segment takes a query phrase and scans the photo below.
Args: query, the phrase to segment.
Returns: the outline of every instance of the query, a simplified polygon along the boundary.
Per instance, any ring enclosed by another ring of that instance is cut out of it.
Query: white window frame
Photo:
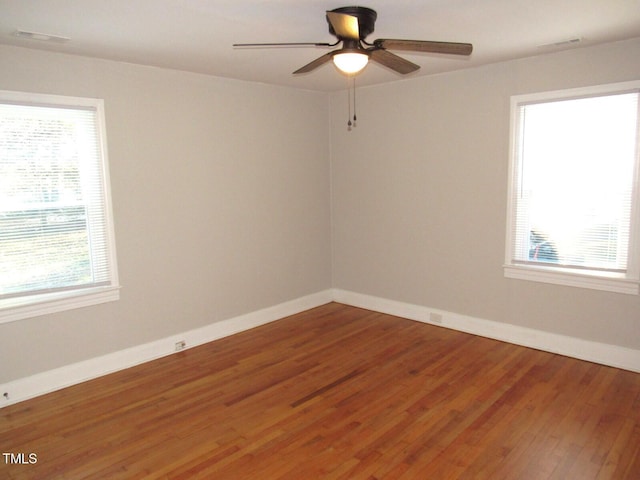
[[[118,278],[115,238],[113,222],[107,149],[107,142],[104,109],[104,103],[102,99],[63,96],[0,90],[0,103],[18,103],[28,105],[40,106],[45,105],[57,107],[78,108],[90,108],[95,110],[102,169],[102,177],[104,220],[107,253],[110,277],[107,285],[79,288],[57,292],[42,293],[11,298],[0,299],[0,324],[27,318],[118,300],[120,288]]]
[[[639,179],[640,161],[640,148],[636,147],[636,155],[632,197],[630,227],[629,248],[626,273],[616,273],[579,269],[551,264],[523,264],[514,262],[515,238],[516,198],[518,175],[518,150],[519,121],[518,110],[521,105],[533,103],[548,102],[565,99],[603,96],[615,93],[635,92],[640,91],[640,81],[626,82],[563,90],[511,96],[509,174],[504,275],[508,278],[607,291],[628,294],[640,294],[640,183]]]

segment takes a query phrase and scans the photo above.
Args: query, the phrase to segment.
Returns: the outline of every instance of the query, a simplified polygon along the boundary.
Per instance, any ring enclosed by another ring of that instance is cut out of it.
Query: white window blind
[[[601,276],[608,279],[637,280],[637,208],[638,142],[638,114],[640,106],[640,88],[630,88],[626,83],[623,88],[612,88],[594,92],[583,91],[560,94],[538,94],[531,97],[515,97],[512,107],[512,167],[509,230],[507,234],[507,266],[526,268],[577,275]]]
[[[0,273],[0,306],[22,305],[29,299],[40,301],[56,293],[67,295],[75,291],[85,293],[97,288],[117,286],[112,228],[110,222],[110,209],[100,101],[91,99],[41,98],[4,92],[0,97]]]

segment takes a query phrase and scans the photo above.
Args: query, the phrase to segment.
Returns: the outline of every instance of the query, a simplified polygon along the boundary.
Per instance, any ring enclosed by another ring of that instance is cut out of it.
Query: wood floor
[[[25,464],[10,464],[0,457],[0,479],[104,479],[125,478],[302,480],[325,479],[577,479],[640,479],[640,374],[611,368],[333,303],[237,335],[0,410],[0,448],[3,453],[24,453]],[[30,452],[38,462],[29,464]]]

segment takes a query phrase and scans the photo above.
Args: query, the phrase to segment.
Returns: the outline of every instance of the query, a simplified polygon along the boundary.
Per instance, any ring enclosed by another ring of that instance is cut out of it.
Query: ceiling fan
[[[418,70],[420,66],[388,51],[393,50],[460,55],[470,55],[474,47],[468,43],[443,42],[415,40],[387,39],[377,39],[370,43],[365,38],[373,32],[377,15],[376,11],[369,8],[357,6],[348,6],[334,9],[326,12],[326,19],[329,25],[329,32],[337,38],[336,43],[256,43],[234,44],[234,47],[260,47],[301,46],[334,47],[341,43],[341,48],[331,51],[293,72],[293,74],[302,74],[310,72],[332,60],[338,69],[348,75],[352,76],[358,73],[372,60],[401,74],[407,74]]]

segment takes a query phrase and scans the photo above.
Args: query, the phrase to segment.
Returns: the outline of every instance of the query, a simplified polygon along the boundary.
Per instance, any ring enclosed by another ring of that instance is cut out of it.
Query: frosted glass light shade
[[[338,53],[332,57],[334,63],[339,70],[346,74],[352,75],[359,72],[367,65],[369,58],[367,54],[356,52],[347,52],[343,53]]]

